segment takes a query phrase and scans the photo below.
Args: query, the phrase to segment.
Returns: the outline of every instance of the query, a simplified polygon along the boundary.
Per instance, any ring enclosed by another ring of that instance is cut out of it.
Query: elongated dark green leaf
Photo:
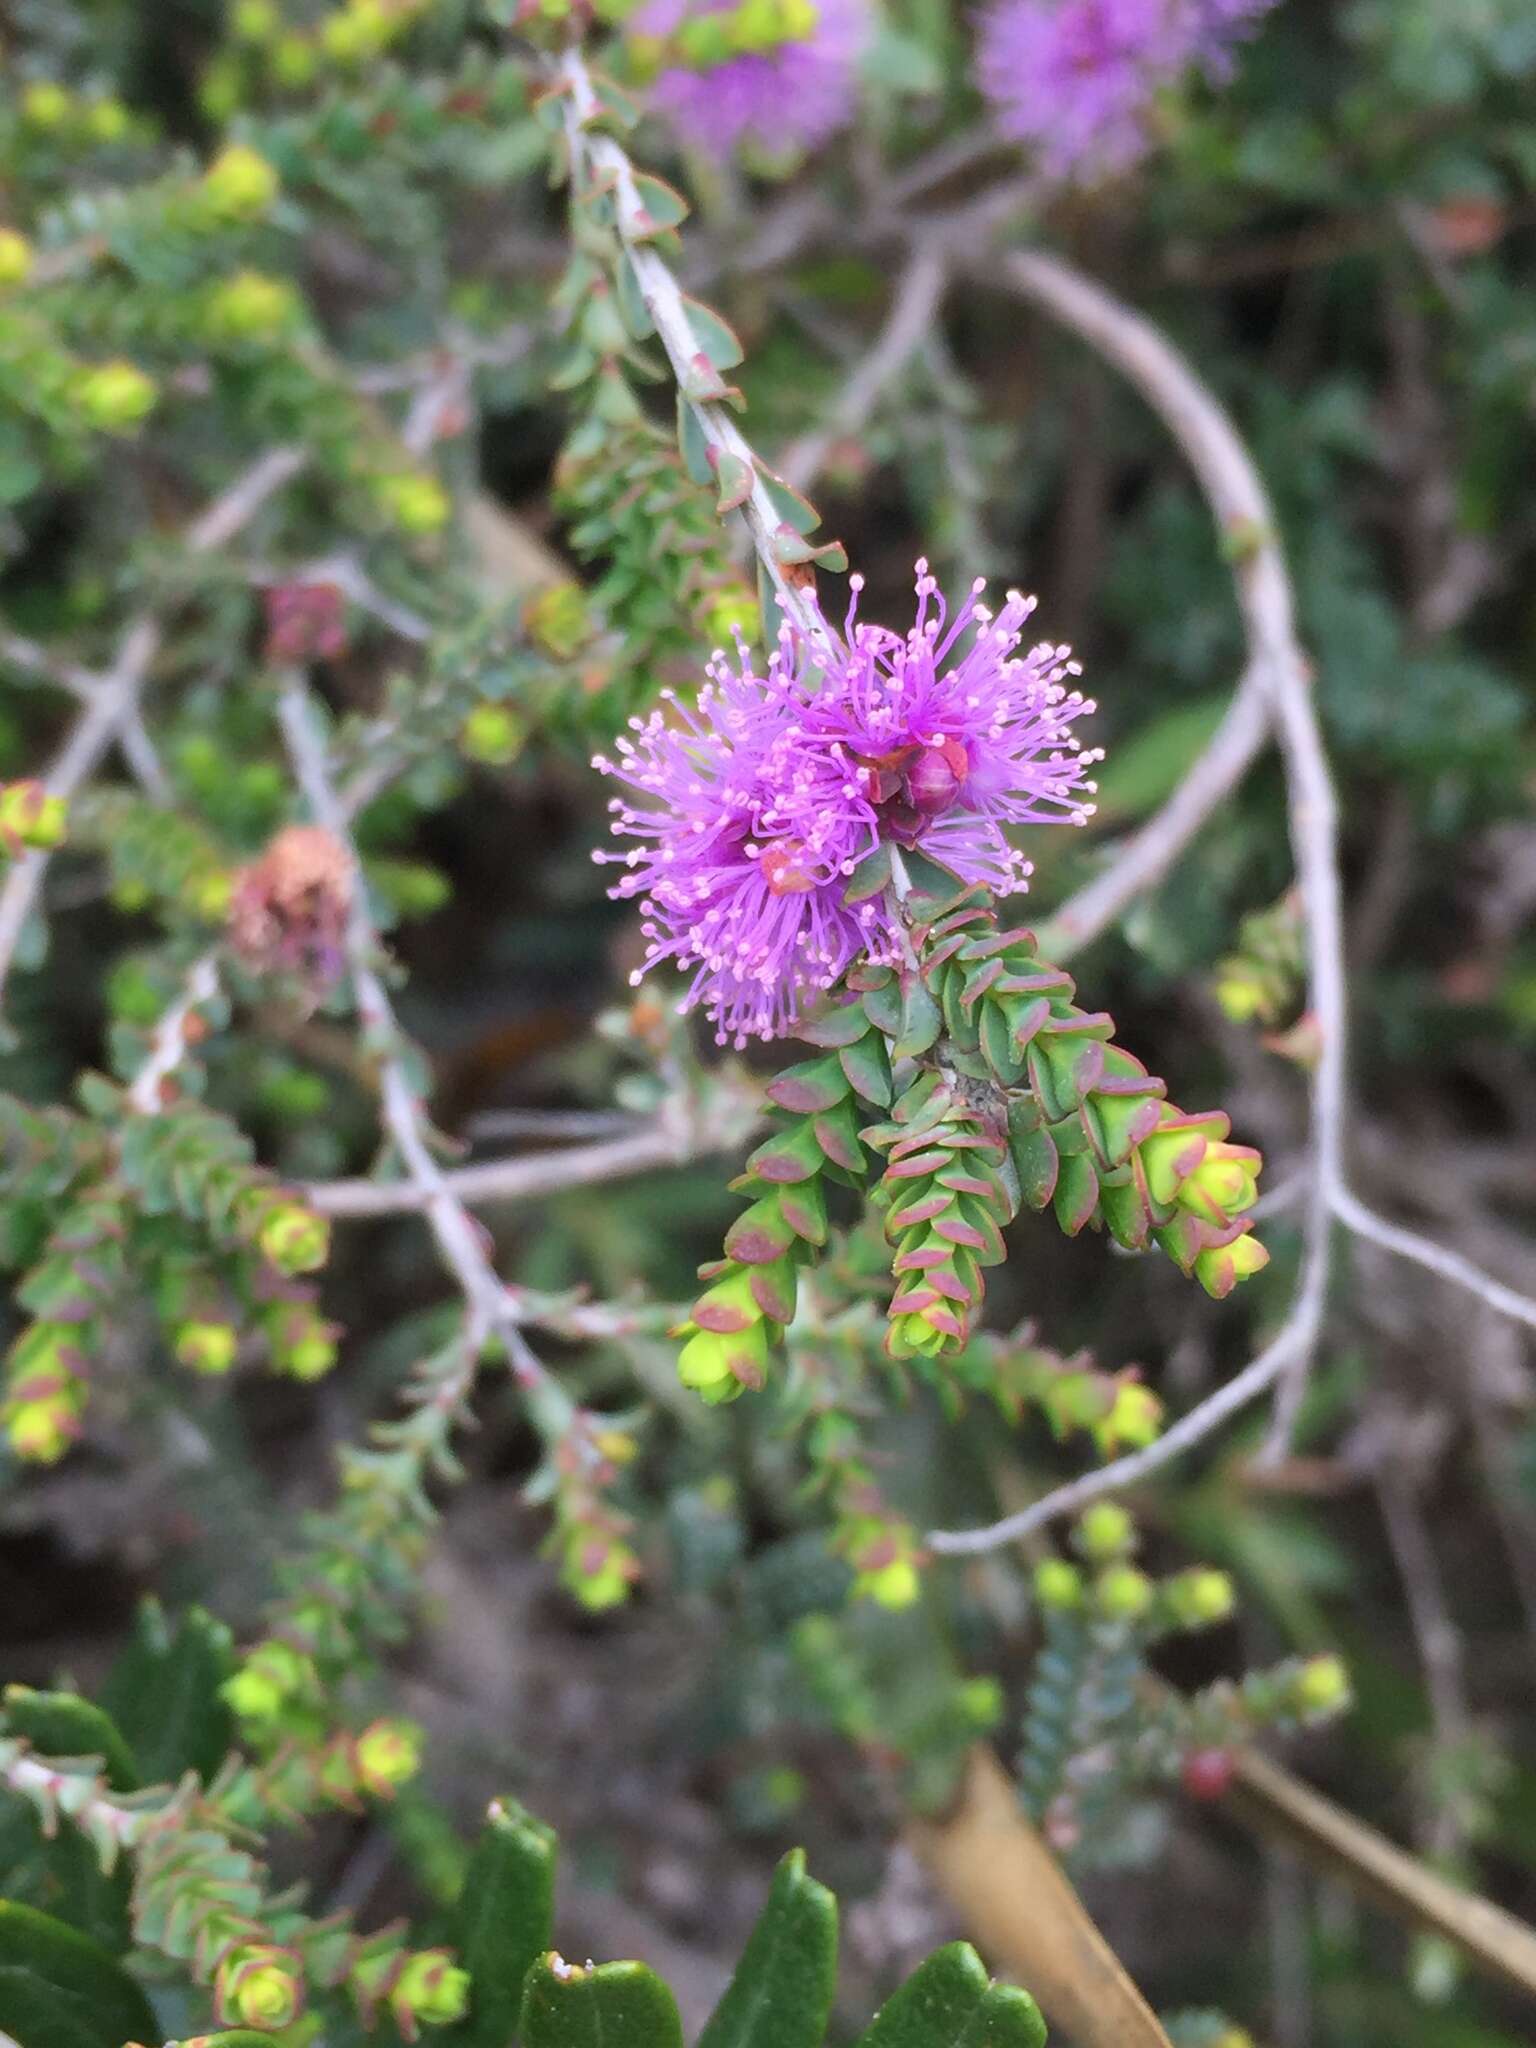
[[[453,1946],[472,1979],[468,2016],[440,2037],[458,2048],[505,2048],[515,2032],[528,1971],[550,1946],[557,1844],[554,1832],[511,1799],[493,1801],[474,1851],[453,1920]]]
[[[925,985],[914,977],[901,992],[900,1028],[891,1048],[892,1057],[897,1058],[920,1056],[933,1045],[942,1028],[942,1016],[937,1002]]]
[[[520,2025],[521,2048],[682,2048],[681,2026],[675,2001],[669,1987],[646,1966],[636,1962],[616,1962],[584,1968],[566,1963],[553,1952],[537,1961],[527,1978]]]
[[[872,852],[857,864],[844,889],[843,900],[845,904],[855,905],[883,892],[890,882],[892,870],[891,847],[889,842],[881,841]]]
[[[701,2034],[697,2048],[820,2048],[835,1990],[838,1929],[836,1901],[830,1892],[806,1874],[804,1852],[795,1849],[780,1862],[768,1898],[722,2000]]]
[[[132,1751],[108,1712],[72,1693],[42,1691],[14,1684],[3,1691],[3,1713],[9,1727],[28,1741],[37,1752],[48,1757],[101,1757],[107,1782],[114,1791],[138,1790],[141,1781]]]
[[[1032,1997],[1015,1987],[992,1985],[978,1955],[968,1944],[959,1941],[934,1952],[893,1994],[857,2043],[855,2048],[1041,2048],[1047,2036],[1044,2021]]]
[[[233,1716],[219,1693],[233,1666],[232,1636],[226,1626],[199,1608],[187,1609],[174,1628],[157,1602],[148,1601],[139,1609],[134,1636],[107,1676],[100,1698],[128,1741],[144,1783],[172,1782],[190,1769],[207,1779],[219,1768],[233,1743]]]
[[[160,2039],[153,2014],[140,1988],[102,1947],[53,1917],[16,1901],[0,1901],[0,2029],[25,2048],[123,2048],[129,2041],[150,2044]]]

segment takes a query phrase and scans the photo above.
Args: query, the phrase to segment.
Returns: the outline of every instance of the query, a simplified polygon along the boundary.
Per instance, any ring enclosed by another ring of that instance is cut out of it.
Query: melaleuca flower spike
[[[915,623],[904,636],[856,616],[862,579],[852,577],[846,636],[832,660],[787,626],[761,675],[740,642],[735,665],[717,653],[694,708],[670,696],[596,765],[637,792],[612,801],[614,834],[634,842],[626,853],[597,855],[627,866],[613,894],[641,899],[648,969],[669,959],[692,975],[684,1005],[702,1004],[722,1042],[782,1036],[857,962],[893,963],[903,957],[899,911],[877,880],[871,891],[849,883],[864,864],[895,849],[922,849],[965,882],[1005,895],[1026,887],[1030,864],[1009,840],[1008,827],[1087,820],[1093,786],[1084,774],[1098,754],[1079,750],[1073,722],[1094,708],[1071,684],[1078,671],[1067,650],[1044,642],[1018,654],[1033,601],[1012,592],[995,618],[982,604],[980,582],[951,616],[924,560],[918,563]]]
[[[662,0],[649,0],[633,18],[633,55],[647,68],[658,67],[649,96],[687,144],[721,160],[746,143],[770,158],[819,146],[852,119],[857,107],[856,66],[873,26],[867,0]]]

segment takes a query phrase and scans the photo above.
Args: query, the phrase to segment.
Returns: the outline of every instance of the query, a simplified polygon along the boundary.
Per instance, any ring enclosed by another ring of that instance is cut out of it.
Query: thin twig
[[[1289,578],[1266,492],[1250,455],[1225,411],[1180,355],[1149,322],[1061,261],[1032,251],[1013,251],[992,271],[1082,336],[1136,385],[1173,433],[1203,488],[1234,570],[1250,655],[1246,684],[1262,688],[1285,755],[1293,850],[1306,907],[1309,993],[1321,1040],[1311,1107],[1311,1178],[1306,1192],[1302,1275],[1286,1323],[1258,1357],[1150,1445],[1075,1480],[984,1529],[932,1532],[928,1540],[936,1551],[971,1555],[1005,1544],[1167,1465],[1279,1383],[1283,1389],[1268,1450],[1272,1459],[1288,1438],[1321,1325],[1328,1279],[1334,1193],[1344,1185],[1340,1162],[1345,1101],[1346,1011],[1335,813],[1331,783],[1310,698],[1307,665],[1297,639]],[[1224,773],[1256,737],[1246,706],[1232,742],[1233,713],[1191,773],[1205,778],[1194,802],[1176,812],[1174,827],[1153,841],[1153,858],[1167,863],[1231,786],[1210,772],[1213,749]],[[1134,865],[1129,899],[1158,868]]]
[[[1262,751],[1271,729],[1269,690],[1265,668],[1254,662],[1244,672],[1220,726],[1161,809],[1117,852],[1110,865],[1066,900],[1050,918],[1041,935],[1042,948],[1052,958],[1064,962],[1112,925],[1133,902],[1157,885],[1208,820],[1233,792]]]
[[[779,472],[798,489],[807,489],[816,481],[837,441],[858,436],[889,386],[897,379],[921,345],[942,301],[948,270],[937,245],[924,242],[916,246],[898,284],[884,326],[832,404],[822,425],[798,438],[783,454]]]
[[[82,787],[136,715],[139,695],[160,649],[163,629],[154,618],[141,614],[124,629],[112,666],[94,679],[92,690],[43,781],[48,793],[68,800]],[[227,544],[271,496],[307,464],[307,453],[293,447],[270,450],[237,478],[188,528],[183,545],[193,554],[209,553]],[[11,862],[0,890],[0,998],[26,925],[39,898],[50,855],[43,849],[28,849]]]
[[[197,1012],[215,999],[219,989],[218,954],[211,949],[194,963],[177,998],[162,1015],[153,1032],[150,1051],[128,1090],[128,1103],[135,1113],[153,1115],[162,1108],[162,1086],[183,1062],[189,1050],[190,1029]]]
[[[774,550],[784,523],[766,489],[756,455],[723,405],[687,398],[702,352],[677,278],[645,237],[656,227],[643,202],[629,157],[618,143],[592,126],[602,110],[581,52],[572,49],[561,60],[559,71],[565,94],[572,181],[612,187],[616,229],[684,402],[711,448],[745,463],[752,480],[750,493],[741,509],[751,540],[785,618],[814,647],[829,648],[830,633],[804,588],[787,573]]]
[[[1291,583],[1266,490],[1245,444],[1216,397],[1151,323],[1060,260],[1036,251],[1013,251],[1001,261],[1001,276],[1088,341],[1133,382],[1169,427],[1193,468],[1211,507],[1225,551],[1233,561],[1236,590],[1250,652],[1250,666],[1262,674],[1285,765],[1292,850],[1305,907],[1309,1006],[1317,1027],[1319,1053],[1312,1077],[1310,1149],[1313,1178],[1304,1219],[1304,1263],[1291,1316],[1302,1336],[1287,1362],[1265,1455],[1273,1463],[1287,1451],[1321,1324],[1329,1273],[1332,1194],[1341,1184],[1347,1065],[1347,1007],[1335,797],[1311,694],[1309,666],[1299,644]]]
[[[295,677],[284,686],[278,704],[279,721],[295,774],[313,818],[352,855],[354,878],[344,943],[357,1011],[366,1042],[376,1058],[385,1126],[418,1196],[413,1205],[425,1214],[442,1258],[465,1298],[468,1320],[467,1341],[471,1354],[491,1334],[505,1347],[515,1377],[524,1388],[538,1393],[545,1405],[571,1413],[571,1402],[536,1358],[522,1333],[517,1307],[485,1251],[482,1231],[452,1190],[430,1144],[424,1109],[408,1075],[400,1026],[377,967],[382,948],[369,911],[359,862],[350,838],[346,812],[331,779],[324,745],[303,682]]]
[[[1172,1425],[1150,1445],[1119,1458],[1049,1492],[1031,1504],[990,1525],[978,1529],[930,1532],[925,1540],[935,1552],[958,1555],[981,1554],[1020,1539],[1104,1495],[1130,1487],[1179,1458],[1270,1389],[1291,1364],[1306,1335],[1293,1314],[1276,1337],[1248,1366]]]
[[[1418,1234],[1388,1222],[1369,1208],[1342,1182],[1334,1187],[1331,1194],[1332,1211],[1349,1229],[1397,1255],[1421,1265],[1466,1290],[1502,1314],[1536,1329],[1536,1301],[1486,1274],[1469,1259]]]
[[[616,1180],[683,1163],[693,1155],[680,1132],[660,1123],[635,1132],[597,1143],[469,1165],[441,1172],[441,1183],[454,1200],[468,1207],[491,1206],[544,1197],[562,1190]],[[428,1208],[432,1194],[415,1177],[388,1183],[361,1178],[310,1183],[305,1196],[318,1211],[332,1217],[363,1218],[418,1211]],[[722,1132],[709,1149],[727,1149],[739,1136],[738,1132]]]

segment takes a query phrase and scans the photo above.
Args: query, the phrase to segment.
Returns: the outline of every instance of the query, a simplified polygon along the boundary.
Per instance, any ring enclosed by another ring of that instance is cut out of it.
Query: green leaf
[[[891,1056],[896,1059],[919,1056],[931,1048],[942,1030],[942,1016],[938,1003],[922,981],[914,974],[901,992],[900,1026],[891,1047]]]
[[[678,227],[686,220],[691,210],[685,198],[669,183],[651,174],[636,172],[634,180],[636,193],[650,221],[645,234]]]
[[[765,492],[779,520],[801,536],[810,535],[820,523],[820,515],[810,501],[783,480],[760,464],[758,472]]]
[[[150,2043],[161,2038],[155,2017],[141,1990],[104,1948],[51,1916],[16,1901],[0,1901],[0,2030],[26,2048],[123,2048],[126,2042]]]
[[[820,2048],[834,1995],[838,1936],[836,1901],[830,1892],[806,1874],[804,1852],[795,1849],[780,1862],[767,1901],[723,1997],[701,2034],[697,2048]]]
[[[745,504],[751,493],[753,485],[753,475],[750,465],[742,458],[729,450],[724,450],[719,454],[717,470],[718,491],[716,509],[721,517]]]
[[[680,392],[677,403],[679,448],[686,472],[692,481],[703,486],[711,486],[714,482],[714,471],[709,454],[709,444],[692,406]]]
[[[969,1945],[959,1941],[934,1952],[893,1994],[857,2043],[855,2048],[1042,2048],[1047,2033],[1035,2000],[1019,1989],[991,1984],[981,1960]]]
[[[690,327],[700,351],[717,371],[729,370],[744,361],[744,350],[735,332],[721,316],[702,302],[685,294],[683,300]]]
[[[884,1039],[876,1032],[866,1032],[858,1041],[842,1048],[839,1055],[847,1079],[863,1099],[881,1108],[889,1107],[892,1099],[892,1080],[889,1059]]]
[[[66,1758],[100,1757],[109,1786],[116,1792],[136,1791],[142,1784],[130,1747],[109,1715],[97,1706],[71,1693],[38,1691],[20,1684],[5,1687],[3,1702],[5,1721],[41,1755]]]
[[[615,297],[622,317],[631,335],[638,340],[643,340],[654,332],[654,323],[645,301],[638,274],[630,257],[626,253],[615,267]]]
[[[891,847],[887,841],[881,841],[872,852],[857,864],[845,887],[842,900],[847,905],[856,905],[882,893],[890,881],[892,870]]]
[[[671,1989],[645,1965],[635,1962],[616,1962],[585,1968],[567,1964],[552,1952],[536,1962],[527,1979],[520,2024],[521,2048],[682,2048],[681,2024]]]
[[[269,2033],[261,2033],[246,2028],[197,2036],[197,2048],[272,2048],[273,2036]]]
[[[227,1757],[234,1740],[233,1716],[219,1691],[234,1669],[231,1631],[199,1607],[188,1609],[173,1628],[159,1603],[149,1600],[139,1609],[133,1639],[112,1666],[101,1692],[102,1703],[124,1733],[145,1783],[173,1782],[190,1769],[207,1780]]]
[[[1192,763],[1212,738],[1228,709],[1230,696],[1224,693],[1174,707],[1116,746],[1111,760],[1097,770],[1096,818],[1098,825],[1142,817],[1164,801],[1178,785]]]
[[[845,1098],[849,1090],[849,1080],[835,1051],[830,1051],[819,1058],[798,1063],[784,1070],[769,1083],[766,1090],[769,1099],[783,1109],[798,1114],[805,1114],[830,1108]]]
[[[967,884],[951,870],[916,849],[903,849],[900,857],[910,888],[909,903],[914,913],[921,918],[937,917],[967,893]]]
[[[453,1920],[452,1943],[472,1980],[468,2016],[441,2036],[458,2048],[504,2048],[515,2032],[528,1971],[548,1947],[551,1935],[557,1842],[553,1831],[509,1798],[493,1801],[474,1850]]]
[[[74,1827],[61,1827],[52,1837],[44,1836],[40,1815],[20,1796],[0,1795],[0,1896],[46,1909],[114,1954],[124,1954],[130,1946],[129,1899],[132,1874],[125,1859],[109,1874],[103,1872],[95,1845]]]

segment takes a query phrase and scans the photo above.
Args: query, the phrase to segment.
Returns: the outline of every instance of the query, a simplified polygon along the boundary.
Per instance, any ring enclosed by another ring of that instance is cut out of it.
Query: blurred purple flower
[[[871,28],[868,0],[801,0],[806,32],[760,50],[740,51],[697,67],[672,62],[658,74],[649,92],[653,106],[670,119],[683,141],[717,158],[727,158],[746,140],[773,156],[790,147],[815,148],[853,117],[856,101],[855,69]],[[672,39],[691,23],[739,12],[733,0],[648,0],[632,19],[631,29],[642,36]]]
[[[1193,67],[1216,79],[1231,73],[1231,46],[1276,0],[996,0],[982,18],[978,49],[978,79],[1008,135],[1033,147],[1041,171],[1060,180],[1091,179],[1123,171],[1149,146],[1148,114],[1153,96]]]
[[[614,798],[612,832],[636,842],[628,851],[595,855],[628,868],[612,895],[640,898],[647,948],[642,972],[669,960],[693,974],[684,1007],[702,1004],[722,1042],[780,1036],[857,960],[895,961],[903,949],[899,910],[889,891],[852,906],[843,900],[848,877],[880,844],[921,849],[967,881],[1006,894],[1025,888],[1031,865],[1009,842],[1005,826],[1087,820],[1093,786],[1083,772],[1099,755],[1079,751],[1071,723],[1094,708],[1068,682],[1079,672],[1067,649],[1044,643],[1016,656],[1034,600],[1012,592],[995,618],[981,605],[979,581],[951,619],[924,562],[918,564],[916,623],[906,636],[855,619],[861,579],[853,578],[846,645],[831,670],[787,627],[761,676],[740,644],[735,667],[719,653],[694,710],[671,696],[595,767],[628,783],[640,799]]]

